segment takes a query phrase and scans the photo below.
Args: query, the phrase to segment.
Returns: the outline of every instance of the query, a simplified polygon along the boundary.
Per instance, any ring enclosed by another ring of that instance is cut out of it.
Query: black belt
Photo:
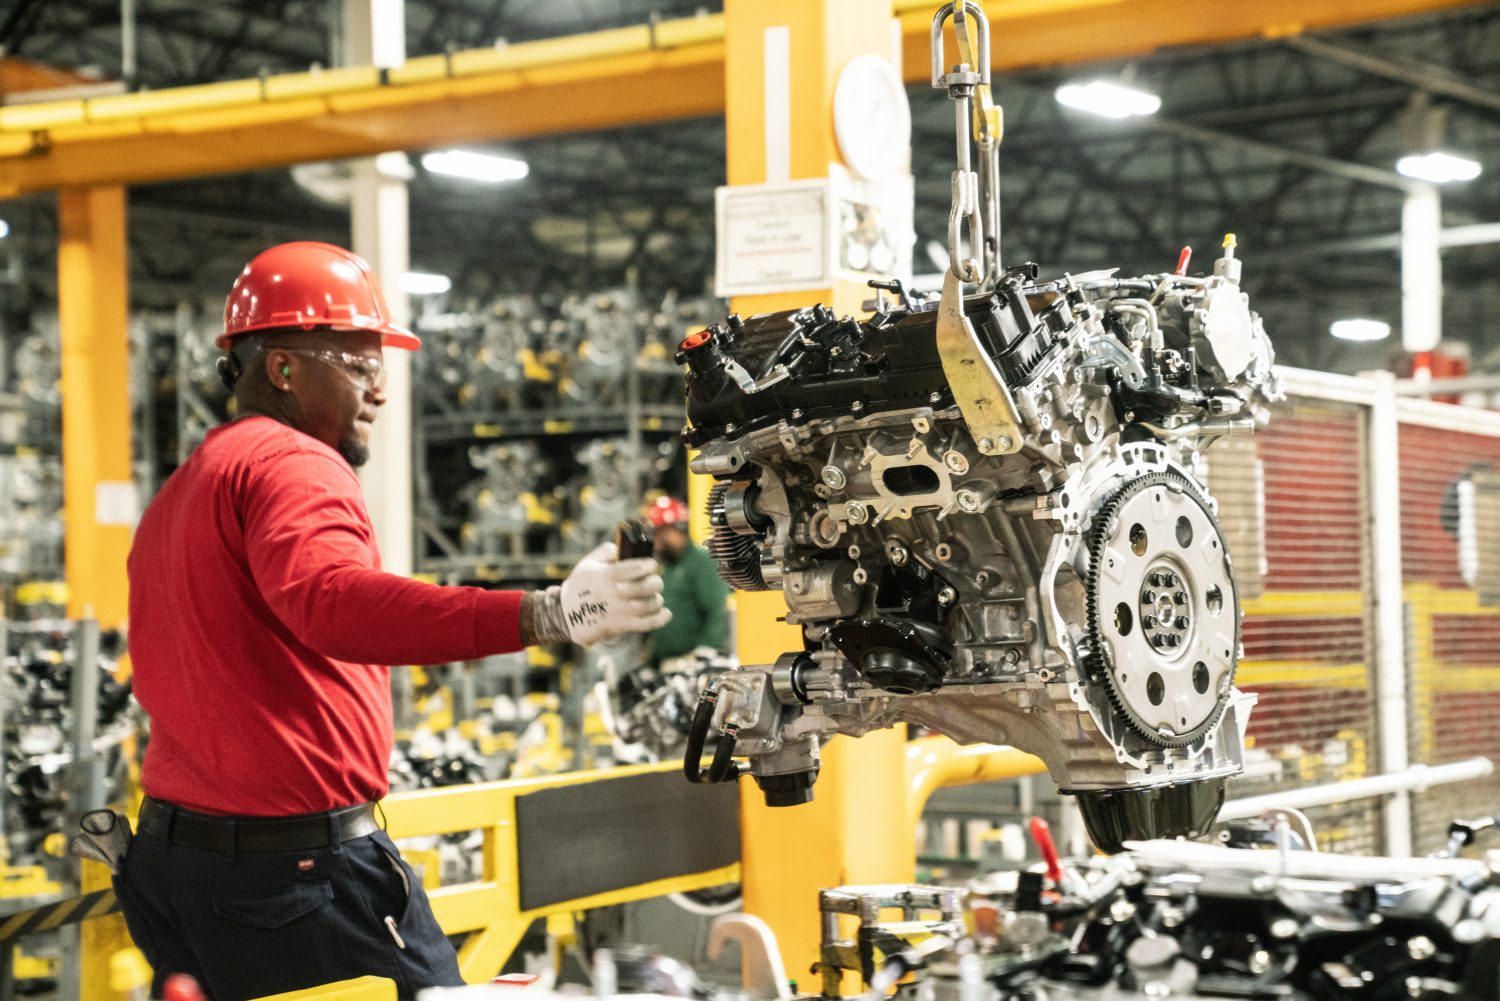
[[[139,817],[139,830],[159,836],[171,843],[202,850],[226,852],[274,852],[318,849],[370,835],[381,829],[375,818],[374,804],[363,804],[321,813],[283,817],[229,817],[200,813],[145,797]]]

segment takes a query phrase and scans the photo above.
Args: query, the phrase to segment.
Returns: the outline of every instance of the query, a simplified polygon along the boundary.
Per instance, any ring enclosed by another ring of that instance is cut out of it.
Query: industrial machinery
[[[856,971],[877,998],[910,973],[898,997],[1005,1001],[1121,1001],[1128,998],[1231,998],[1303,1001],[1463,998],[1476,1001],[1500,999],[1500,923],[1493,914],[1500,892],[1490,865],[1470,859],[1400,859],[1322,854],[1314,851],[1262,850],[1157,840],[1131,843],[1124,855],[1049,866],[1050,871],[1000,872],[961,889],[924,886],[847,887],[822,891],[824,997],[841,997],[841,972]],[[853,914],[861,923],[853,937],[840,936],[838,915]],[[881,910],[900,907],[909,921],[882,920]]]
[[[878,301],[869,321],[840,317],[822,305],[717,324],[682,340],[694,471],[712,476],[709,547],[725,579],[740,590],[780,589],[805,643],[774,663],[726,673],[703,696],[687,751],[686,773],[697,782],[730,779],[743,756],[771,805],[809,801],[822,742],[907,721],[968,742],[1007,743],[1041,756],[1060,789],[1076,796],[1095,844],[1117,852],[1126,839],[1201,835],[1214,820],[1227,778],[1238,772],[1250,698],[1233,688],[1241,625],[1234,570],[1198,460],[1215,438],[1253,432],[1280,393],[1270,342],[1241,289],[1233,236],[1207,277],[1172,272],[1125,279],[1109,271],[1040,280],[1032,264],[1000,270],[992,165],[975,181],[963,133],[949,248],[953,262],[938,302],[908,295],[897,283],[871,283],[899,298]],[[965,34],[983,14],[945,5],[934,27],[934,82],[956,97],[963,130],[986,57],[941,74],[941,25],[950,14]],[[722,736],[712,766],[698,767],[711,731]],[[966,257],[957,234],[966,221],[980,261]]]

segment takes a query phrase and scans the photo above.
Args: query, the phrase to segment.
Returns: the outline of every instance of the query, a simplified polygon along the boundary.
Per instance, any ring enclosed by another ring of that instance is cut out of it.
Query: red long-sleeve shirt
[[[393,721],[387,665],[438,663],[518,650],[521,592],[433,586],[383,572],[360,484],[349,464],[331,448],[273,419],[251,416],[214,429],[154,498],[142,517],[128,561],[130,592],[129,642],[136,695],[153,722],[141,780],[149,796],[193,809],[224,814],[279,816],[321,811],[377,799],[387,792]]]

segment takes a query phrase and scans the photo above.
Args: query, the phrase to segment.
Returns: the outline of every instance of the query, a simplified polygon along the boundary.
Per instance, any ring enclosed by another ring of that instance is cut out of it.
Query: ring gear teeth
[[[1124,504],[1138,493],[1154,485],[1162,485],[1183,492],[1201,507],[1224,547],[1223,533],[1211,508],[1198,488],[1181,474],[1156,471],[1128,481],[1103,504],[1095,516],[1089,543],[1089,568],[1086,576],[1087,640],[1082,649],[1086,676],[1102,683],[1115,710],[1135,734],[1160,747],[1179,749],[1192,745],[1217,727],[1229,703],[1228,690],[1232,687],[1238,658],[1230,657],[1228,681],[1224,694],[1217,698],[1215,707],[1205,720],[1184,734],[1168,736],[1149,725],[1135,710],[1118,686],[1109,647],[1101,628],[1108,612],[1099,605],[1099,568],[1104,552],[1118,527],[1118,514]],[[1235,610],[1234,650],[1238,650],[1240,635],[1238,604],[1227,599],[1224,606]],[[1227,563],[1230,557],[1226,548],[1220,548]]]
[[[733,481],[720,481],[713,484],[707,498],[707,512],[714,534],[706,542],[706,549],[715,562],[720,577],[733,588],[746,591],[759,591],[768,589],[761,567],[761,540],[755,536],[739,534],[729,526],[725,508],[724,499]]]

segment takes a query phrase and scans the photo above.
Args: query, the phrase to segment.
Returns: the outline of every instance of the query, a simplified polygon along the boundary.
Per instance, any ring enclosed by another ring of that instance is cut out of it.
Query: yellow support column
[[[909,881],[913,876],[914,834],[905,821],[903,727],[858,739],[838,738],[827,747],[811,805],[768,809],[753,781],[742,782],[742,860],[746,910],[765,919],[777,933],[789,975],[804,982],[819,954],[818,889],[841,884]],[[890,57],[894,40],[890,0],[726,0],[726,175],[730,186],[824,178],[841,159],[833,129],[833,96],[840,71],[853,57],[869,53]],[[787,611],[780,592],[737,593],[738,652],[743,665],[768,664],[783,652],[802,648],[800,631],[776,622]],[[871,291],[862,284],[834,281],[828,288],[734,298],[731,309],[745,316],[824,302],[840,313],[856,313]]]
[[[59,245],[58,262],[62,365],[62,412],[66,570],[69,616],[93,615],[105,629],[123,625],[127,614],[125,565],[137,504],[131,469],[125,192],[121,186],[65,190],[58,194]]]
[[[105,629],[124,625],[127,614],[125,565],[137,503],[131,466],[125,190],[122,186],[67,190],[58,194],[58,256],[64,482],[65,562],[69,616],[93,615]],[[80,933],[82,968],[80,995],[83,1001],[101,1001],[114,996],[108,982],[108,957],[131,943],[120,915],[85,922]],[[102,866],[86,864],[82,888],[86,892],[109,884]]]

